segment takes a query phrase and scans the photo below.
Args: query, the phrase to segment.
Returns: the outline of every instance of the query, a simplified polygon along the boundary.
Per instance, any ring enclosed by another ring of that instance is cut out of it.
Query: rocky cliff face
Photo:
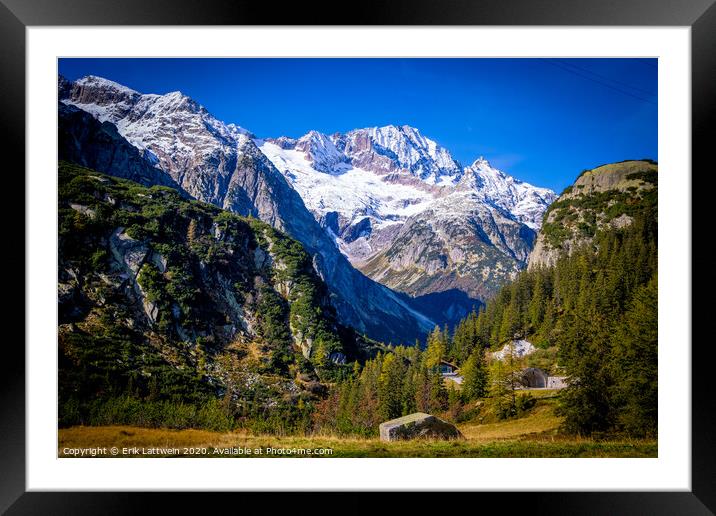
[[[631,223],[633,212],[646,203],[656,203],[656,190],[658,175],[658,166],[655,162],[646,160],[631,160],[622,162],[604,165],[590,170],[585,170],[560,196],[546,211],[541,229],[529,258],[528,267],[552,266],[563,253],[569,254],[575,249],[592,241],[596,232],[609,227],[622,227]]]
[[[408,299],[367,278],[353,267],[339,251],[335,243],[306,208],[301,197],[256,145],[246,130],[232,124],[223,124],[194,101],[178,92],[162,95],[142,94],[106,79],[89,76],[74,82],[60,80],[59,89],[61,103],[88,112],[99,121],[113,124],[120,135],[137,148],[143,157],[170,176],[182,188],[195,198],[243,215],[255,216],[298,239],[312,256],[316,269],[329,286],[334,304],[342,321],[375,338],[400,342],[411,342],[428,331],[433,322],[413,308]]]
[[[116,126],[118,133],[141,152],[144,157],[168,174],[194,198],[222,206],[227,187],[239,158],[237,144],[246,140],[247,131],[236,126],[226,125],[217,120],[201,106],[180,92],[172,92],[165,95],[142,94],[112,81],[92,76],[87,76],[60,88],[60,103],[74,106],[90,114],[101,122],[108,122]]]
[[[68,161],[118,177],[125,178],[147,186],[160,185],[171,187],[183,191],[172,177],[146,160],[135,147],[128,143],[118,132],[113,124],[100,122],[89,114],[73,106],[61,104],[58,107],[58,151],[59,159]]]
[[[424,211],[407,219],[390,244],[381,252],[360,266],[361,270],[371,277],[395,289],[417,296],[457,289],[474,299],[483,300],[490,296],[502,284],[508,281],[523,267],[535,237],[534,231],[513,219],[508,213],[488,207],[479,198],[465,191],[462,195],[452,195],[435,203]]]
[[[453,159],[448,150],[422,135],[417,129],[409,126],[390,126],[356,129],[344,135],[333,135],[337,148],[349,157],[353,166],[379,174],[384,175],[396,172],[407,172],[411,175],[432,184],[457,181],[461,173],[461,168],[458,162]]]

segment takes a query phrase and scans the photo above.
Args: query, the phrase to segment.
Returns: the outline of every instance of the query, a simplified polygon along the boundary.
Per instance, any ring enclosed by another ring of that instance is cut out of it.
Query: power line
[[[650,91],[642,89],[637,87],[615,79],[611,78],[588,69],[580,66],[576,64],[562,60],[559,60],[562,64],[585,72],[591,74],[604,80],[610,81],[614,83],[651,96],[656,96],[656,94]]]
[[[603,80],[591,77],[579,71],[569,67],[564,63],[554,60],[546,59],[546,61],[566,71],[588,80],[595,82],[621,93],[646,102],[656,105],[657,104],[639,93],[630,92],[614,85],[603,81]]]
[[[544,61],[565,71],[591,81],[602,85],[613,90],[641,101],[649,103],[653,105],[657,105],[656,103],[648,99],[634,94],[624,90],[616,87],[600,80],[590,77],[577,71],[564,66],[560,63],[549,59],[545,59]]]

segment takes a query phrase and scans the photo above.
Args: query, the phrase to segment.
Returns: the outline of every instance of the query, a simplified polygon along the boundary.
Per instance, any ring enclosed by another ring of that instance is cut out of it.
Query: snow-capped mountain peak
[[[522,182],[494,167],[482,155],[465,169],[450,155],[449,151],[411,126],[388,125],[381,127],[369,127],[329,136],[313,130],[297,140],[284,137],[256,142],[262,151],[300,194],[305,204],[348,258],[370,276],[382,281],[383,271],[372,265],[384,259],[398,241],[407,241],[400,235],[410,227],[410,240],[415,229],[426,223],[430,227],[468,228],[472,219],[485,229],[478,239],[489,239],[489,244],[506,254],[503,273],[524,262],[544,211],[554,198],[554,193]],[[403,290],[414,294],[420,291],[395,283]],[[454,259],[459,263],[467,259],[457,252]],[[474,245],[466,240],[465,254]]]
[[[520,181],[509,176],[500,170],[493,167],[485,157],[480,156],[470,165],[464,168],[463,175],[460,181],[460,185],[478,189],[491,188],[497,188],[507,182],[513,181],[518,182]]]
[[[339,137],[339,147],[352,158],[353,163],[364,168],[379,173],[391,173],[404,171],[426,182],[433,184],[454,180],[461,172],[460,167],[447,150],[436,142],[422,135],[418,129],[405,125],[401,126],[389,125],[388,126],[357,129],[349,132],[343,137]]]
[[[139,92],[116,82],[105,78],[93,75],[87,75],[73,82],[80,87],[93,88],[111,90],[128,95],[139,95]]]
[[[248,131],[234,124],[225,124],[214,117],[201,105],[180,91],[174,91],[163,94],[142,94],[108,79],[95,76],[86,76],[70,84],[62,94],[60,101],[88,112],[102,122],[108,121],[116,126],[119,133],[164,170],[175,171],[186,163],[221,152],[229,152],[234,149],[242,135],[251,135]],[[177,174],[175,180],[181,180]]]
[[[477,157],[473,162],[468,168],[473,168],[475,169],[483,167],[489,167],[491,166],[488,160],[482,156]]]
[[[485,158],[481,156],[465,169],[459,184],[459,188],[473,190],[482,197],[484,201],[509,212],[518,220],[534,230],[540,229],[542,215],[548,206],[556,199],[556,195],[551,189],[535,187],[515,178],[492,166]]]
[[[325,134],[313,130],[308,133],[297,140],[295,144],[295,149],[304,153],[315,169],[322,172],[329,173],[339,172],[344,169],[349,159],[342,152],[337,149],[333,140]]]
[[[255,136],[251,132],[244,128],[233,123],[226,124],[228,130],[238,138],[241,135],[251,137]]]
[[[252,213],[299,238],[311,251],[320,251],[319,268],[354,310],[360,311],[362,294],[353,292],[359,281],[338,250],[366,275],[384,285],[415,296],[459,290],[473,299],[482,299],[525,264],[544,211],[556,196],[548,189],[535,187],[509,176],[481,157],[465,168],[445,148],[410,125],[391,125],[358,129],[329,135],[313,130],[298,138],[285,137],[258,139],[244,128],[218,120],[199,104],[179,91],[162,94],[142,94],[109,80],[89,76],[74,82],[58,80],[59,101],[78,107],[102,122],[111,122],[126,140],[194,197],[242,213]],[[388,312],[402,310],[376,291]],[[354,315],[364,322],[371,318],[370,313]]]
[[[287,168],[277,169],[257,145],[271,145],[262,140],[257,140],[245,129],[219,121],[200,105],[179,92],[163,94],[142,94],[91,78],[70,82],[60,77],[58,81],[59,102],[89,113],[98,121],[112,123],[121,137],[139,150],[144,157],[150,157],[152,165],[164,172],[194,198],[240,214],[254,216],[299,240],[313,257],[313,266],[329,286],[332,300],[342,322],[376,339],[397,341],[407,336],[410,340],[428,331],[435,323],[417,310],[406,299],[357,271],[339,251],[329,234],[322,228],[283,174]],[[335,143],[328,137],[315,132],[303,141],[317,154],[335,155]],[[324,177],[335,177],[315,170],[302,151],[288,150],[294,163]]]

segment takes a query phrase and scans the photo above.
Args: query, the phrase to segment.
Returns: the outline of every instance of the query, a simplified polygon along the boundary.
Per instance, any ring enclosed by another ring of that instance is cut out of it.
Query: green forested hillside
[[[147,187],[61,162],[59,169],[59,376],[60,420],[61,424],[90,424],[117,423],[180,426],[226,427],[242,420],[277,418],[286,428],[297,425],[328,383],[351,372],[344,363],[361,357],[372,344],[338,323],[325,286],[313,270],[310,257],[297,242],[256,219],[239,217],[204,203],[184,200],[175,190],[163,187]]]
[[[535,266],[522,272],[478,313],[473,312],[453,328],[435,328],[425,343],[395,347],[368,340],[338,323],[325,285],[314,271],[311,259],[299,243],[256,219],[236,216],[207,204],[187,200],[166,186],[149,188],[62,162],[59,168],[59,424],[126,425],[224,430],[241,427],[264,433],[323,433],[375,437],[379,422],[417,411],[430,412],[452,421],[479,424],[529,416],[554,407],[558,400],[565,432],[584,435],[656,436],[657,376],[657,198],[655,177],[628,177],[642,186],[580,195],[551,209],[595,213],[595,220],[605,221],[604,212],[619,210],[623,223],[599,225],[576,247],[562,253],[553,266]],[[515,390],[520,369],[526,365],[570,377],[570,386],[548,402]],[[516,337],[527,338],[539,348],[524,361],[491,361],[490,353]],[[437,367],[444,359],[460,366],[461,384],[445,381]]]
[[[590,434],[597,432],[619,431],[637,435],[653,435],[656,431],[657,383],[657,198],[655,170],[644,179],[654,186],[644,189],[608,190],[558,201],[550,211],[586,206],[599,219],[612,212],[629,215],[630,223],[618,227],[610,226],[590,230],[590,238],[568,254],[564,252],[554,266],[539,266],[520,273],[514,282],[504,287],[477,318],[476,325],[480,341],[495,346],[518,336],[528,338],[540,348],[531,358],[556,357],[556,363],[573,381],[563,395],[562,409],[566,419],[566,428],[572,432]],[[645,180],[641,177],[629,176],[629,180]],[[546,224],[545,232],[550,233],[552,226]]]

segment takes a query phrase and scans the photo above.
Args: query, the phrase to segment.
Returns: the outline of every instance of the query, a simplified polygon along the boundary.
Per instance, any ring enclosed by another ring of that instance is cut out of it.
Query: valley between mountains
[[[58,77],[58,208],[59,420],[65,445],[85,438],[107,445],[106,435],[85,436],[83,426],[133,433],[137,427],[219,432],[201,437],[203,443],[228,440],[234,431],[248,442],[271,435],[321,436],[333,446],[346,436],[367,441],[338,455],[383,456],[373,440],[380,422],[417,412],[436,414],[458,426],[468,439],[458,456],[489,456],[494,453],[471,442],[507,438],[497,456],[585,456],[653,456],[656,452],[657,162],[648,159],[623,161],[574,172],[575,182],[561,194],[517,180],[477,155],[472,163],[460,163],[437,142],[406,124],[359,128],[334,135],[311,131],[300,137],[254,135],[250,129],[218,120],[196,101],[177,91],[165,94],[142,93],[105,78],[90,75],[73,81]],[[528,369],[567,380],[564,390],[540,391],[525,383]],[[399,456],[444,456],[442,445],[416,450],[406,445]],[[530,353],[517,357],[510,346],[515,341],[530,341]],[[459,371],[459,381],[451,381],[444,367]],[[610,445],[593,444],[601,439],[617,439]],[[629,438],[646,439],[631,448]]]
[[[455,161],[447,150],[409,126],[373,127],[329,136],[313,131],[296,140],[284,137],[257,139],[246,129],[217,120],[196,102],[176,91],[165,95],[142,94],[105,79],[89,76],[71,83],[61,78],[59,87],[61,128],[63,150],[87,164],[107,150],[77,133],[92,125],[109,124],[116,130],[116,138],[137,149],[154,184],[176,184],[192,197],[242,215],[255,216],[299,240],[314,257],[317,269],[329,286],[341,318],[370,337],[410,345],[416,337],[424,337],[434,325],[453,324],[479,306],[503,284],[525,267],[546,207],[557,197],[551,190],[530,186],[495,169],[481,157],[466,167]]]

